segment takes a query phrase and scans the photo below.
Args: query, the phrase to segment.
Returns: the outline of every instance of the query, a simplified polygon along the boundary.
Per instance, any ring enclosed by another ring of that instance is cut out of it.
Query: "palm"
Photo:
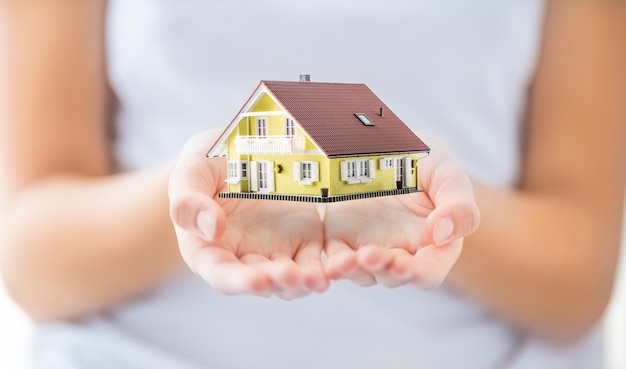
[[[267,201],[235,200],[227,200],[222,205],[226,214],[226,229],[222,238],[216,242],[216,246],[229,250],[240,259],[267,259],[286,258],[293,259],[297,257],[300,251],[304,251],[308,247],[316,247],[321,245],[323,241],[322,225],[315,208],[309,204],[302,204]]]
[[[425,200],[414,203],[411,209],[402,198],[392,197],[379,198],[334,204],[328,207],[325,220],[326,240],[331,241],[340,241],[353,250],[357,250],[365,246],[377,246],[389,249],[402,249],[414,254],[423,244],[421,236],[427,215],[432,211],[432,205],[425,195],[413,195]]]

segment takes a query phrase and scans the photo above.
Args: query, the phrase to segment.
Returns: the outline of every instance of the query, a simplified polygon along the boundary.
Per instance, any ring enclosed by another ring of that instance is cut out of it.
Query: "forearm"
[[[623,197],[614,198],[615,207],[601,214],[590,209],[566,194],[558,195],[516,190],[509,191],[492,189],[476,182],[475,190],[482,216],[481,225],[475,234],[466,239],[463,253],[450,275],[450,282],[468,294],[479,299],[496,312],[522,326],[549,336],[564,338],[574,337],[599,319],[610,295],[619,246]]]
[[[553,337],[570,338],[578,335],[599,319],[609,299],[619,250],[626,170],[626,68],[625,4],[621,2],[561,1],[548,2],[543,44],[534,78],[529,91],[520,176],[517,188],[502,191],[475,182],[475,191],[482,217],[481,225],[477,232],[466,240],[464,250],[451,276],[451,281],[467,293],[478,298],[495,311],[517,324]]]
[[[62,175],[42,179],[18,192],[8,206],[6,240],[3,246],[2,271],[8,290],[18,303],[35,318],[41,320],[73,318],[99,310],[132,296],[152,286],[181,263],[172,226],[168,214],[167,185],[171,164],[157,168],[126,174],[92,178]]]

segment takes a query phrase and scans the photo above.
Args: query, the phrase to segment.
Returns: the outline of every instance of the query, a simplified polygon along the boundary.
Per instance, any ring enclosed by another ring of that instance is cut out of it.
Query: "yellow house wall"
[[[396,189],[396,172],[395,168],[385,169],[380,169],[380,159],[387,158],[404,158],[409,157],[413,159],[415,164],[411,171],[412,183],[411,188],[417,188],[417,154],[402,155],[366,156],[359,157],[341,158],[330,159],[329,169],[334,176],[329,188],[329,195],[332,196],[379,191],[392,190]],[[341,162],[348,160],[374,160],[375,164],[375,178],[371,178],[370,182],[364,183],[351,184],[341,179]]]
[[[284,129],[284,123],[285,115],[271,115],[266,117],[268,121],[268,136],[281,136],[285,134]],[[263,94],[259,101],[251,110],[251,112],[272,112],[281,111],[280,107],[268,94]],[[250,117],[250,135],[256,135],[257,130],[256,123],[256,117]]]
[[[273,162],[275,170],[274,175],[274,179],[275,193],[286,194],[320,195],[321,188],[328,188],[330,181],[328,159],[321,155],[253,155],[251,161],[259,161],[264,160]],[[294,180],[294,162],[309,161],[318,162],[319,170],[319,181],[309,185],[303,185]],[[277,169],[279,165],[282,166],[282,171],[278,174]]]
[[[410,157],[414,162],[414,166],[411,171],[412,183],[411,188],[417,188],[418,168],[417,155],[410,155],[392,155],[333,159],[329,159],[321,155],[251,155],[248,159],[248,155],[242,155],[239,160],[260,161],[270,161],[274,163],[274,193],[285,194],[294,194],[319,196],[322,188],[329,188],[329,196],[392,190],[396,189],[396,168],[380,169],[379,160],[385,158],[403,158]],[[367,183],[350,184],[341,180],[341,162],[347,160],[362,160],[360,159],[375,160],[375,178],[371,178]],[[319,170],[319,181],[309,185],[303,185],[294,180],[294,162],[311,161],[318,162]],[[249,192],[249,180],[243,180],[238,184],[229,184],[229,192]],[[282,171],[278,173],[278,165],[282,166]]]
[[[238,136],[242,136],[247,135],[248,118],[244,118],[239,121],[236,128],[229,134],[227,139],[228,145],[228,149],[227,154],[228,160],[237,160],[237,152],[235,142],[235,138]],[[253,135],[257,132],[256,131],[250,131],[250,134]],[[257,129],[254,126],[253,128],[255,130]]]
[[[267,94],[263,94],[256,105],[250,110],[256,112],[265,111],[280,111],[281,109],[279,105]]]

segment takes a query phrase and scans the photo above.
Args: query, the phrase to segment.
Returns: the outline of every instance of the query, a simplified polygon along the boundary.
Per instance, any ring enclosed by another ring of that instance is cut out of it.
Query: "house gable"
[[[309,136],[307,131],[302,128],[297,120],[289,113],[275,96],[268,90],[263,82],[261,83],[249,98],[233,120],[222,133],[217,141],[206,156],[222,156],[227,155],[232,158],[235,153],[234,148],[232,144],[237,136],[258,136],[259,132],[259,119],[265,119],[267,124],[267,130],[265,132],[268,137],[285,136],[285,118],[292,119],[295,130],[295,136],[303,138],[302,152],[313,153],[321,153],[322,151]]]

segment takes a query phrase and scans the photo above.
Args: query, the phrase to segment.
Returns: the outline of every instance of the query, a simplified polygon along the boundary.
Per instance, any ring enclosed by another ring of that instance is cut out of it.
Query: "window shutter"
[[[375,160],[369,160],[369,178],[375,178],[376,174],[376,171]]]
[[[275,179],[274,162],[267,162],[268,166],[268,184],[269,192],[275,192]]]
[[[313,182],[318,182],[319,180],[319,166],[318,162],[311,162],[311,177]]]
[[[383,158],[379,160],[379,165],[380,169],[388,169],[391,167],[388,164],[388,158]]]
[[[411,157],[406,157],[405,160],[405,167],[404,165],[405,173],[405,183],[406,187],[410,187],[414,186],[413,182],[412,171],[412,161]]]
[[[241,179],[241,175],[240,168],[241,168],[240,161],[235,161],[235,178],[238,183]]]
[[[249,170],[250,180],[249,184],[251,192],[252,191],[258,191],[258,162],[254,161],[251,161]]]
[[[293,168],[294,172],[293,177],[294,181],[300,181],[301,179],[301,167],[300,162],[294,162],[294,166]]]
[[[348,176],[348,165],[347,161],[343,161],[339,164],[341,164],[341,178],[343,181],[347,181],[349,179]]]

